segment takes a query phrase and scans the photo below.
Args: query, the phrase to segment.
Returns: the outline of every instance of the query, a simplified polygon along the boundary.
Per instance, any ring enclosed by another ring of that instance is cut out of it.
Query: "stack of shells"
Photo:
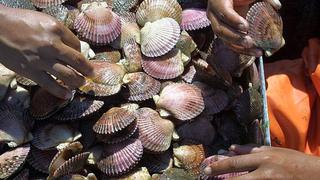
[[[262,99],[259,93],[260,81],[254,57],[238,54],[227,48],[220,39],[215,38],[206,15],[206,2],[190,0],[178,2],[174,0],[145,0],[141,2],[137,0],[84,0],[80,1],[52,0],[11,1],[1,0],[3,4],[17,8],[37,9],[55,17],[76,34],[87,48],[82,50],[94,68],[96,77],[86,78],[86,84],[74,91],[74,96],[68,100],[57,99],[32,81],[19,75],[10,79],[11,84],[17,80],[18,84],[10,87],[0,106],[0,140],[1,144],[0,167],[0,178],[30,179],[34,178],[91,180],[98,179],[151,179],[151,174],[153,179],[209,179],[200,172],[212,159],[204,158],[217,154],[220,149],[227,149],[232,143],[262,143],[260,120],[262,113]],[[251,6],[246,19],[250,22],[250,34],[258,47],[266,51],[269,56],[282,46],[282,21],[276,11],[266,2],[259,2]],[[95,52],[88,56],[88,52]],[[89,49],[89,43],[93,51]]]

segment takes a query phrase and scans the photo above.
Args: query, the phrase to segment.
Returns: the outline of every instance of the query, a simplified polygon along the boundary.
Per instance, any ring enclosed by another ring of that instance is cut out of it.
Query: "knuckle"
[[[237,160],[235,159],[234,159],[230,161],[228,165],[228,169],[229,168],[233,170],[237,169],[237,168],[239,164]]]

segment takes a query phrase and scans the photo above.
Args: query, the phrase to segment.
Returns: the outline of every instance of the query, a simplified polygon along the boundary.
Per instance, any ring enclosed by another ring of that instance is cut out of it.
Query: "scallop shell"
[[[120,51],[110,48],[104,48],[100,51],[102,52],[98,51],[96,52],[98,53],[96,53],[94,58],[95,60],[106,61],[110,63],[117,63],[119,62],[121,58],[121,54]]]
[[[70,104],[60,111],[53,116],[53,119],[60,120],[58,121],[63,121],[78,120],[86,117],[99,110],[104,104],[104,102],[103,101],[95,100],[89,98],[77,96],[73,100]]]
[[[93,2],[85,10],[81,12],[75,20],[74,25],[75,29],[80,36],[81,37],[87,40],[91,43],[97,45],[105,45],[113,41],[120,35],[121,31],[121,24],[120,17],[109,9],[102,6],[97,2]]]
[[[121,88],[122,84],[122,80],[125,74],[124,68],[121,65],[115,64],[110,63],[102,61],[90,61],[90,62],[94,68],[96,75],[95,77],[91,78],[87,78],[86,83],[85,85],[79,88],[84,93],[96,96],[110,96],[115,94],[119,92]]]
[[[72,174],[64,176],[59,178],[59,180],[97,180],[97,177],[94,175],[96,174],[90,173],[86,176],[85,176],[78,174]]]
[[[120,46],[123,47],[125,42],[130,39],[133,38],[134,38],[137,43],[140,44],[140,29],[137,23],[136,22],[136,18],[135,14],[130,12],[126,12],[125,14],[121,14],[121,22],[122,26],[121,31],[121,35]]]
[[[182,30],[184,30],[188,31],[201,29],[207,27],[211,24],[206,14],[206,9],[190,8],[188,9],[184,9],[182,12],[182,18],[181,23],[180,25]]]
[[[28,86],[35,86],[38,84],[33,81],[27,78],[20,75],[17,75],[16,78],[17,82],[21,84],[21,85]]]
[[[149,173],[147,168],[143,167],[142,167],[138,169],[137,169],[130,173],[126,175],[120,177],[114,178],[110,178],[110,180],[151,180],[151,175]],[[101,179],[105,179],[107,178],[103,178]]]
[[[188,64],[191,59],[191,53],[195,51],[197,47],[196,43],[194,42],[192,37],[185,31],[182,31],[182,32],[178,41],[176,45],[176,48],[180,49],[182,53],[182,58],[184,65]]]
[[[186,70],[185,70],[183,75],[181,76],[182,80],[183,80],[187,83],[191,83],[195,80],[197,71],[196,70],[194,66],[195,65],[190,65],[192,66],[188,66]]]
[[[181,7],[176,0],[144,0],[140,5],[138,9],[136,14],[139,25],[143,26],[148,22],[153,22],[162,18],[168,17],[173,19],[180,24],[181,20],[182,9]]]
[[[138,1],[139,0],[113,0],[112,3],[112,8],[115,12],[119,13],[126,12],[128,11],[136,5],[137,5]]]
[[[161,118],[157,112],[149,108],[142,108],[137,111],[137,116],[139,132],[139,138],[141,141],[143,145],[143,147],[149,151],[154,152],[163,152],[167,150],[170,146],[171,143],[174,126],[172,122],[168,120],[164,119]]]
[[[143,147],[141,141],[138,139],[130,139],[126,141],[118,144],[110,145],[106,145],[104,154],[104,158],[99,161],[97,165],[98,168],[108,176],[117,176],[123,174],[127,172],[131,169],[138,163],[141,158],[143,154]]]
[[[33,3],[29,0],[13,0],[15,1],[11,0],[0,0],[0,4],[4,5],[8,7],[14,8],[27,9],[32,10],[36,10],[36,9],[33,5]]]
[[[46,8],[41,12],[43,12],[54,17],[61,22],[64,23],[67,18],[69,10],[65,6],[61,5],[57,5],[55,6],[51,6]]]
[[[173,49],[173,50],[163,56],[155,58],[143,57],[142,62],[142,66],[144,71],[149,75],[155,78],[160,79],[173,79],[179,76],[183,73],[184,69],[183,63],[181,57],[181,51],[177,49]]]
[[[282,20],[280,16],[270,4],[266,2],[256,2],[250,9],[247,14],[246,18],[249,23],[249,29],[248,33],[250,37],[252,37],[257,47],[259,47],[266,51],[266,56],[271,56],[275,52],[281,48],[285,43],[282,35],[283,31],[283,24]]]
[[[174,163],[177,167],[181,167],[193,174],[199,174],[200,172],[200,166],[202,162],[205,158],[205,151],[203,145],[199,144],[195,145],[185,145],[173,148],[174,162]]]
[[[142,166],[145,166],[152,174],[155,173],[160,173],[172,168],[173,164],[172,154],[172,150],[168,150],[162,153],[156,154],[144,153],[143,157],[141,161]]]
[[[29,180],[30,179],[29,174],[29,169],[26,168],[24,169],[17,175],[12,179],[14,180]]]
[[[68,0],[31,0],[34,5],[35,6],[39,8],[46,8],[51,6],[55,6],[63,3]]]
[[[129,98],[127,98],[131,101],[141,101],[146,100],[151,98],[155,95],[159,93],[161,84],[160,82],[154,79],[146,74],[142,72],[139,72],[135,73],[130,73],[125,75],[123,80],[125,84],[127,84],[129,92]]]
[[[65,124],[47,124],[47,125],[36,128],[35,132],[34,133],[34,138],[32,141],[32,145],[41,150],[48,150],[53,148],[57,148],[59,149],[67,144],[69,144],[75,141],[81,137],[81,134],[73,128],[72,127]]]
[[[163,55],[169,52],[175,46],[179,39],[180,33],[180,27],[179,25],[174,19],[170,18],[164,18],[151,23],[146,23],[144,27],[141,30],[141,51],[145,56],[150,57],[158,57]]]
[[[131,124],[135,119],[135,115],[133,112],[126,110],[128,109],[118,107],[114,107],[110,109],[105,113],[102,116],[96,123],[93,127],[93,129],[96,133],[103,134],[112,134],[122,130]]]
[[[4,179],[10,176],[18,170],[22,166],[26,159],[28,155],[30,150],[30,146],[29,145],[25,145],[12,150],[8,151],[0,155],[0,178],[3,179]]]
[[[73,98],[67,100],[58,98],[51,94],[49,92],[42,88],[39,88],[34,94],[31,100],[30,113],[31,116],[36,119],[40,119],[39,120],[48,118],[58,111],[62,108],[66,106]]]
[[[27,142],[32,140],[33,137],[27,128],[26,123],[28,122],[24,122],[23,116],[19,117],[15,112],[15,107],[12,106],[4,103],[3,102],[0,106],[0,142],[2,142],[7,143],[9,147],[16,147]]]
[[[130,38],[124,43],[123,48],[125,58],[122,62],[122,63],[127,71],[128,72],[137,72],[142,70],[142,64],[141,66],[142,58],[141,51],[139,46],[138,45],[135,41],[134,38]]]
[[[35,169],[43,173],[48,174],[49,172],[48,173],[49,166],[53,158],[56,154],[58,152],[56,149],[50,150],[40,150],[33,146],[31,146],[30,155],[29,155],[27,160],[30,165]]]
[[[76,18],[80,13],[81,12],[77,9],[72,9],[68,11],[68,14],[66,20],[65,18],[65,22],[64,25],[68,28],[73,31],[75,30],[74,27],[74,23]]]
[[[92,147],[87,151],[91,153],[90,154],[88,158],[88,164],[94,165],[101,159],[104,148],[102,145],[98,144],[99,145],[96,145]]]
[[[167,111],[171,114],[176,118],[180,120],[188,120],[196,117],[197,116],[204,110],[205,106],[203,98],[200,89],[199,89],[195,86],[190,84],[180,83],[174,83],[176,84],[171,84],[167,86],[162,90],[158,99],[155,99],[155,102],[158,108]]]

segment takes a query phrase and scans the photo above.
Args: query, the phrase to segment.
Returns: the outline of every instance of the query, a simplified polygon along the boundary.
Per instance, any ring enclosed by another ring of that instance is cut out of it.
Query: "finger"
[[[224,43],[232,50],[240,54],[250,55],[252,56],[259,57],[263,55],[263,51],[260,49],[252,47],[254,48],[247,48],[243,47],[233,44],[226,42]]]
[[[58,59],[69,65],[77,71],[84,75],[85,76],[94,76],[93,68],[90,64],[88,60],[86,60],[84,56],[79,52],[74,49],[69,47],[64,44],[59,45],[59,49],[60,53],[58,54],[57,59]]]
[[[237,154],[244,155],[242,154],[258,153],[268,149],[270,147],[265,146],[261,146],[256,144],[240,145],[237,145],[235,144],[230,146],[229,150],[235,152]]]
[[[218,16],[219,19],[230,26],[239,31],[246,32],[248,31],[249,26],[248,22],[235,11],[233,7],[233,0],[225,0],[223,1],[211,0],[211,3],[208,3],[210,9],[214,10],[214,12],[210,12]]]
[[[237,172],[250,171],[254,170],[259,166],[261,161],[261,157],[257,154],[250,154],[246,155],[241,155],[228,158],[223,160],[217,161],[212,163],[204,169],[204,173],[210,176],[214,176],[229,173]]]
[[[267,0],[267,2],[269,2],[275,9],[279,10],[281,7],[282,6],[280,1],[278,0]]]
[[[81,48],[80,41],[77,37],[77,36],[73,35],[75,34],[71,32],[68,28],[64,28],[63,32],[61,36],[63,42],[68,46],[74,49],[79,52],[81,52]]]
[[[257,171],[259,170],[257,170],[250,172],[250,173],[234,177],[230,178],[227,179],[229,180],[248,180],[261,179],[261,176],[259,172]]]

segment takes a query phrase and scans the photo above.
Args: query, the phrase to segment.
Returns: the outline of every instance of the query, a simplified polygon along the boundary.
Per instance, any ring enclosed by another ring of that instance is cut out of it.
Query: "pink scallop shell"
[[[206,14],[206,9],[191,8],[189,9],[184,9],[182,12],[182,20],[180,25],[182,30],[184,30],[188,31],[201,29],[207,27],[211,24]]]
[[[51,6],[55,6],[63,3],[68,0],[31,0],[34,5],[35,6],[39,8],[46,8]]]
[[[141,64],[142,60],[142,56],[141,51],[139,46],[136,42],[134,37],[126,39],[123,46],[123,50],[125,58],[124,63],[122,63],[128,72],[137,72],[142,70],[142,66]]]

